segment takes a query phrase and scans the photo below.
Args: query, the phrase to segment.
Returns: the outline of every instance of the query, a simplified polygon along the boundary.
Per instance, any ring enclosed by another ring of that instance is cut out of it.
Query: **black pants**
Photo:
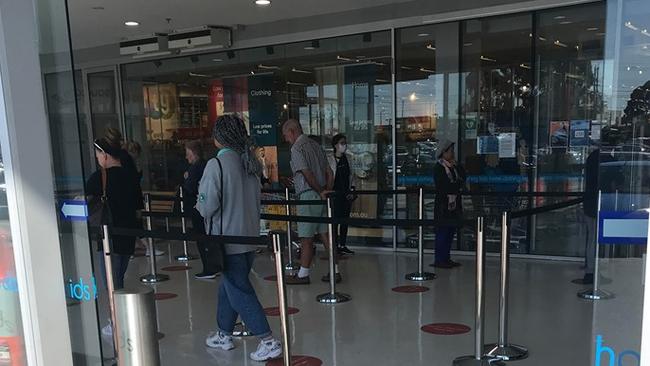
[[[205,226],[203,217],[199,213],[196,209],[193,209],[191,219],[194,232],[200,234],[205,234]],[[203,271],[205,271],[207,261],[206,256],[207,256],[205,243],[201,241],[197,241],[197,245],[200,257],[203,267]]]
[[[334,217],[339,218],[349,218],[351,211],[351,202],[345,197],[338,198],[338,197],[333,200],[333,208],[332,212]],[[348,225],[340,224],[333,224],[333,229],[334,243],[339,247],[345,247],[347,242]]]

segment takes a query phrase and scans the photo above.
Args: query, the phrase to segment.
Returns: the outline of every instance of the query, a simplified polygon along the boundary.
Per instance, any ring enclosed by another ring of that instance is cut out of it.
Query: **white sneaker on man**
[[[207,337],[205,342],[207,347],[214,348],[219,348],[223,350],[228,351],[234,349],[235,347],[232,336],[226,335],[219,331],[215,331],[217,332],[213,332]]]
[[[253,361],[262,362],[278,358],[282,355],[282,346],[280,342],[274,339],[270,339],[272,340],[261,341],[256,351],[250,354],[250,357]]]

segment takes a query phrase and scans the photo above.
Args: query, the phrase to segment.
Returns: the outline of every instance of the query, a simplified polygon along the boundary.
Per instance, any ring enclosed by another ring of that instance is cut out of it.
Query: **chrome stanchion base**
[[[347,302],[351,300],[351,296],[343,293],[336,293],[332,294],[330,293],[326,293],[317,296],[317,300],[319,303],[328,304],[335,304]]]
[[[615,297],[615,295],[611,293],[604,290],[598,289],[599,290],[589,289],[580,292],[576,295],[579,297],[586,300],[604,300],[611,299]]]
[[[485,345],[485,352],[486,356],[492,357],[500,359],[504,361],[512,361],[524,359],[528,357],[528,351],[525,347],[513,344],[509,344],[503,345],[491,344],[493,345]]]
[[[410,281],[427,281],[435,279],[437,277],[434,273],[426,272],[421,272],[423,273],[418,272],[414,272],[406,275],[405,278]]]
[[[147,274],[149,275],[142,276],[139,280],[143,283],[150,284],[154,283],[163,282],[168,280],[171,278],[167,275],[163,274],[155,274],[157,275],[151,274]]]
[[[300,266],[298,264],[294,263],[287,263],[284,268],[288,271],[295,271],[300,269]]]
[[[181,262],[185,262],[197,259],[196,257],[189,255],[182,254],[175,257],[175,260]]]
[[[475,358],[475,356],[465,356],[457,358],[453,361],[453,366],[487,366],[491,365],[498,366],[505,366],[505,363],[500,360],[496,358],[490,357],[485,356],[480,359]]]

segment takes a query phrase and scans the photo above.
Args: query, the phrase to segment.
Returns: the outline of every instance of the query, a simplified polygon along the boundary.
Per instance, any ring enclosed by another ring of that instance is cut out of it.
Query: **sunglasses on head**
[[[101,147],[99,143],[100,143],[100,139],[98,139],[94,140],[94,144],[93,142],[95,148],[103,153],[106,153],[106,151]]]

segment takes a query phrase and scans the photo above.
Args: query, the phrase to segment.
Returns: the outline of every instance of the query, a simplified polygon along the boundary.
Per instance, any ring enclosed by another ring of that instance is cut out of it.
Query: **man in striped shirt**
[[[319,200],[326,199],[326,195],[333,187],[333,174],[327,162],[325,152],[319,144],[303,134],[302,127],[298,121],[291,119],[283,124],[282,131],[284,139],[291,144],[291,168],[294,175],[293,179],[296,196],[298,200]],[[328,225],[316,223],[298,222],[298,235],[301,241],[301,267],[298,273],[285,279],[287,284],[310,284],[310,269],[314,254],[313,245],[315,235],[319,234],[326,248],[329,248]],[[297,210],[299,216],[327,217],[327,205],[298,205]],[[342,281],[336,265],[336,282]],[[322,280],[329,283],[329,273]]]

